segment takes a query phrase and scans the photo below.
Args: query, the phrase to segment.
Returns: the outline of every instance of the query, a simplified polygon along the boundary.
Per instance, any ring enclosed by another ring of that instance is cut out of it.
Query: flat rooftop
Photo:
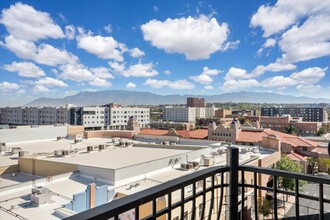
[[[156,161],[160,159],[173,156],[187,153],[193,151],[191,150],[173,149],[169,149],[141,147],[130,147],[122,148],[118,147],[115,149],[107,150],[99,152],[98,151],[89,153],[79,153],[72,156],[62,157],[55,157],[39,158],[42,159],[66,163],[97,167],[103,168],[114,169],[118,169],[143,163],[152,161]]]
[[[87,146],[95,146],[112,142],[112,138],[91,138],[87,139],[82,139],[82,142],[75,144],[73,140],[63,139],[59,141],[54,139],[44,140],[29,141],[17,143],[6,143],[7,151],[0,154],[0,167],[18,164],[18,154],[14,154],[14,155],[10,153],[11,148],[16,147],[20,147],[24,151],[29,152],[29,155],[46,154],[52,154],[56,150],[72,150],[77,149],[81,150],[83,149],[87,149]]]

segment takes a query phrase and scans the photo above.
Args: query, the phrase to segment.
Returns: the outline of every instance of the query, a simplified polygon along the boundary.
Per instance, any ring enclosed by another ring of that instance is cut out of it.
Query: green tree
[[[325,127],[321,127],[318,131],[317,135],[320,136],[325,135],[323,134],[327,134],[327,131]]]
[[[241,125],[243,125],[245,123],[245,119],[243,115],[240,115],[240,117],[238,119]]]
[[[284,130],[283,131],[283,132],[288,134],[297,135],[299,131],[298,128],[293,125],[289,124],[291,125],[286,126]]]
[[[283,155],[280,160],[276,163],[276,169],[283,170],[291,172],[301,173],[303,169],[302,165],[299,164],[288,158],[287,156]],[[279,181],[283,189],[292,191],[295,189],[294,184],[294,179],[292,178],[279,177]],[[299,181],[299,185],[302,186],[303,186],[307,183],[304,181]]]
[[[269,200],[268,200],[265,198],[259,198],[258,201],[258,212],[264,216],[265,217],[270,216],[268,215],[272,214],[273,201]]]
[[[330,165],[330,159],[320,158],[317,159],[318,165],[318,172],[321,172],[330,173],[330,169],[329,171]]]

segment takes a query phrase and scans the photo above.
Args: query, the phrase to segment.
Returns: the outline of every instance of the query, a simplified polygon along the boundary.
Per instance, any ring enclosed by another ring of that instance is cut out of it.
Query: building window
[[[307,147],[303,147],[303,151],[307,151]]]

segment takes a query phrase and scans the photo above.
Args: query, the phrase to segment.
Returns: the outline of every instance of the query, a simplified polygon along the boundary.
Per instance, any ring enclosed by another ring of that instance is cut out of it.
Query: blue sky
[[[148,91],[160,94],[219,94],[236,91],[265,91],[302,96],[330,98],[330,76],[329,72],[330,60],[330,2],[322,0],[258,1],[95,1],[1,1],[0,30],[0,106],[20,105],[40,97],[62,97],[84,91],[93,91],[115,89],[138,91]]]

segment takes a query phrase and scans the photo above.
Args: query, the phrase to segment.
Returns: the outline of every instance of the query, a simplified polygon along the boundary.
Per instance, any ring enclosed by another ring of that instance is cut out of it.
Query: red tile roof
[[[148,135],[156,135],[158,136],[166,134],[168,131],[169,130],[165,130],[151,129],[143,129],[138,133]]]
[[[262,141],[262,137],[265,137],[269,135],[275,135],[279,138],[280,138],[281,142],[288,144],[294,147],[309,147],[314,148],[318,146],[318,143],[311,141],[307,140],[303,138],[288,134],[281,132],[276,131],[269,129],[264,129],[262,130],[242,130],[237,140],[237,142],[251,142],[253,143]]]
[[[208,136],[208,130],[206,129],[200,129],[198,130],[189,131],[183,130],[176,130],[176,132],[180,137],[190,139],[188,138],[197,139],[206,139]],[[168,134],[168,130],[149,129],[142,129],[141,131],[140,129],[140,134],[151,135],[160,136],[164,136]]]
[[[297,152],[292,152],[288,154],[287,153],[287,157],[293,160],[300,161],[307,161],[308,156],[301,154]]]
[[[328,154],[328,148],[326,147],[317,147],[311,152],[317,152],[323,154]]]

